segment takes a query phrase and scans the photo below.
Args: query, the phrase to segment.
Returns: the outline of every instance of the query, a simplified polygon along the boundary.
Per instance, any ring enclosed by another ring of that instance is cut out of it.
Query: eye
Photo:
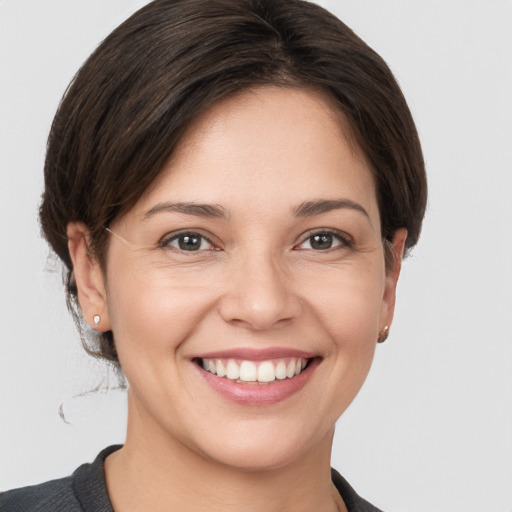
[[[161,247],[168,247],[182,251],[190,252],[194,252],[206,250],[216,250],[215,246],[204,236],[198,233],[190,232],[184,232],[172,236],[161,242]]]
[[[303,250],[326,251],[332,249],[352,246],[351,245],[351,241],[347,236],[337,233],[325,231],[326,232],[318,232],[311,235],[298,245],[293,248]]]

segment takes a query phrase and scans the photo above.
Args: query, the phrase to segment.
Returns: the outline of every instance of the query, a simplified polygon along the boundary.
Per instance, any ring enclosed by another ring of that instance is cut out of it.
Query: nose
[[[238,260],[231,269],[229,278],[220,303],[220,314],[226,322],[252,330],[262,331],[288,324],[300,315],[301,307],[300,299],[293,289],[293,282],[291,274],[277,258],[270,255],[246,255]]]

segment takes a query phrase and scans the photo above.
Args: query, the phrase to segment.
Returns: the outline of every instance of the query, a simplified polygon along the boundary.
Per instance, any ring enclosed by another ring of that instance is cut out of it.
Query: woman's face
[[[374,180],[366,161],[345,138],[342,121],[328,97],[310,90],[261,87],[216,104],[194,122],[152,187],[130,211],[114,222],[107,257],[106,298],[101,327],[113,329],[120,361],[130,386],[128,439],[132,434],[149,443],[168,442],[230,466],[247,469],[278,468],[317,448],[329,448],[335,422],[358,392],[369,371],[380,329],[391,322],[399,264],[386,274]],[[394,242],[400,257],[405,233],[400,230]]]

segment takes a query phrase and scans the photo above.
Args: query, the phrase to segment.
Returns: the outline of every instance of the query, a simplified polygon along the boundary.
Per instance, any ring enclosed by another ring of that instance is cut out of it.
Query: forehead
[[[140,210],[156,202],[174,200],[207,203],[222,203],[226,208],[256,206],[259,200],[262,208],[267,210],[270,205],[289,206],[312,199],[337,199],[341,196],[361,202],[370,213],[376,208],[375,185],[368,163],[353,141],[347,122],[330,96],[319,90],[265,86],[248,90],[217,103],[197,117],[183,136],[166,165],[136,207]]]

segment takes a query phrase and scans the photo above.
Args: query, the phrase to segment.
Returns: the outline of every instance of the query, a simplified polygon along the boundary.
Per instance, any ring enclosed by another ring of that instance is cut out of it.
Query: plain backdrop
[[[388,342],[378,347],[373,368],[360,395],[338,423],[332,462],[367,500],[390,512],[512,512],[512,2],[508,0],[334,0],[319,2],[339,16],[383,56],[397,76],[416,119],[424,149],[429,176],[430,198],[422,239],[403,267],[395,321]],[[104,36],[145,2],[140,0],[0,0],[0,490],[68,475],[82,462],[89,461],[106,445],[123,441],[126,416],[124,392],[104,389],[117,383],[103,366],[85,356],[64,303],[60,268],[40,237],[37,219],[46,136],[58,102],[75,71]]]

